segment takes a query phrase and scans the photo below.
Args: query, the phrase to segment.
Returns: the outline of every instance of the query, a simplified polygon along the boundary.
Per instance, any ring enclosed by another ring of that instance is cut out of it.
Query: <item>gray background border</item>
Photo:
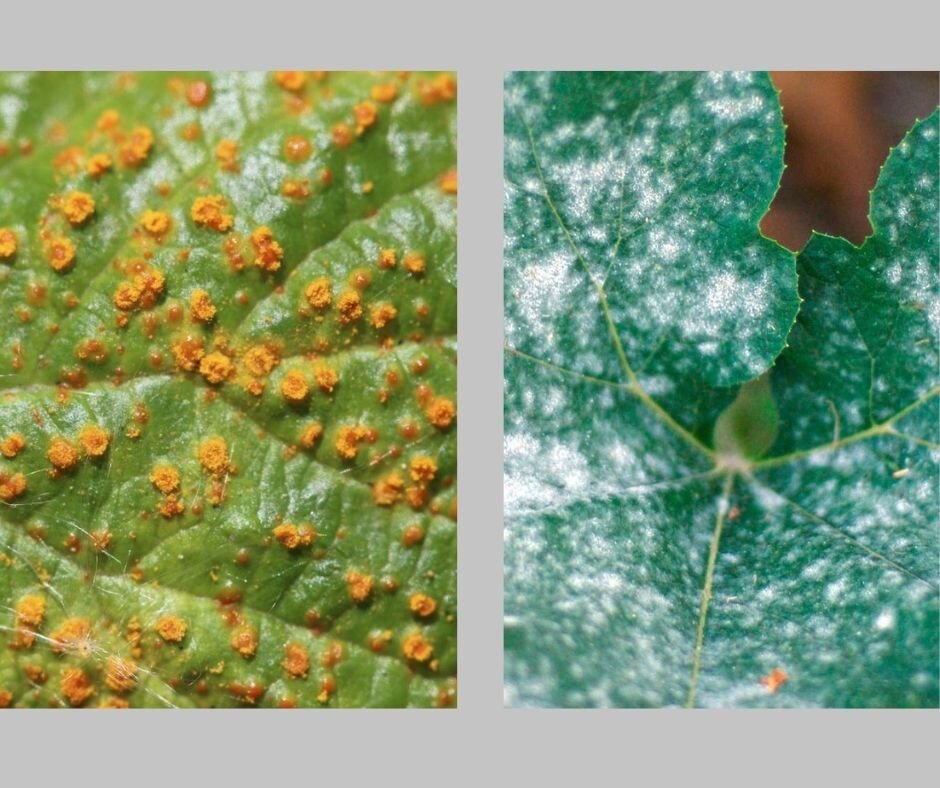
[[[62,778],[108,784],[193,784],[202,776],[218,785],[278,785],[283,777],[351,784],[475,783],[493,777],[500,784],[587,784],[592,781],[671,786],[684,779],[744,785],[905,784],[935,779],[938,712],[861,711],[692,712],[676,711],[530,711],[502,709],[502,81],[505,70],[550,68],[669,69],[733,68],[938,69],[937,13],[928,18],[922,3],[899,0],[867,10],[851,3],[845,12],[802,0],[781,4],[711,2],[692,9],[659,1],[642,7],[588,0],[553,8],[547,3],[345,2],[311,5],[270,0],[260,3],[130,2],[34,3],[19,0],[0,11],[0,69],[315,68],[446,68],[459,70],[460,559],[459,564],[460,708],[455,712],[173,712],[109,714],[34,711],[0,713],[2,784],[15,784],[16,775],[48,786]]]

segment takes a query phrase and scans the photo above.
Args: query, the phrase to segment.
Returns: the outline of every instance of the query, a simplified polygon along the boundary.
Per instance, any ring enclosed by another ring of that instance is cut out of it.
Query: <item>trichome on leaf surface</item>
[[[505,357],[505,679],[508,704],[550,706],[938,706],[938,391],[938,112],[917,123],[888,157],[871,197],[871,234],[861,246],[817,234],[797,256],[761,235],[758,227],[783,174],[784,128],[777,94],[767,74],[518,73],[507,76],[505,159],[506,352]]]
[[[448,706],[456,702],[456,82],[451,74],[280,72],[195,74],[0,74],[0,706]]]

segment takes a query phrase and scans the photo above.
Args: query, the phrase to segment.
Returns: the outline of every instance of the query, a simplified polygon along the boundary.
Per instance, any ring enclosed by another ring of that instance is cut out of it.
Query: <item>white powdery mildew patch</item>
[[[148,166],[142,169],[126,188],[124,194],[124,201],[129,213],[135,215],[152,206],[153,196],[156,191],[157,185],[163,182],[172,183],[177,181],[181,176],[181,171],[174,161],[166,157],[159,157]],[[183,225],[177,224],[177,228]]]
[[[8,138],[14,136],[17,125],[21,114],[26,105],[25,101],[19,96],[12,94],[0,95],[0,123],[2,123],[2,132],[0,132],[0,138]]]
[[[290,173],[290,167],[281,160],[278,154],[280,142],[277,137],[270,137],[257,145],[242,163],[241,177],[229,180],[226,184],[226,196],[235,208],[237,218],[258,224],[269,223],[289,209],[289,202],[276,193],[276,185],[281,183]],[[249,230],[254,227],[240,227],[239,229]],[[275,188],[272,192],[272,183]]]

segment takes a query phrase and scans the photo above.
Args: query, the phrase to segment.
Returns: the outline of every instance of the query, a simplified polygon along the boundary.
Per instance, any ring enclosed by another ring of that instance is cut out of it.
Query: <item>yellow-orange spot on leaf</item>
[[[196,198],[192,204],[190,212],[192,220],[198,225],[222,232],[228,231],[233,226],[234,220],[233,216],[226,212],[226,200],[220,195],[210,195]]]
[[[419,662],[427,662],[431,657],[433,653],[433,646],[420,632],[414,632],[406,636],[402,644],[402,653],[407,659]]]
[[[365,431],[361,427],[355,426],[343,426],[338,429],[334,445],[338,454],[342,459],[351,460],[357,456],[358,452],[358,443],[364,436]]]
[[[420,455],[412,458],[410,465],[410,475],[413,481],[418,482],[429,482],[433,480],[438,470],[438,467],[434,459],[426,455]]]
[[[185,512],[185,506],[176,494],[168,494],[161,502],[158,507],[158,513],[166,519],[171,519],[174,517],[181,515]]]
[[[292,92],[299,92],[303,90],[307,81],[307,76],[305,72],[301,71],[275,71],[274,76],[275,81],[282,89]]]
[[[287,372],[282,379],[279,386],[282,396],[290,402],[297,403],[303,402],[307,397],[309,393],[309,386],[305,377],[300,370],[292,369]]]
[[[61,204],[61,209],[63,214],[72,226],[78,226],[82,224],[95,213],[95,202],[92,196],[86,192],[76,191],[71,191],[64,199]]]
[[[88,175],[94,178],[98,178],[112,168],[113,162],[111,156],[105,153],[99,153],[91,156],[86,164],[86,171]]]
[[[387,302],[383,302],[373,306],[371,310],[370,319],[373,326],[377,329],[381,329],[385,327],[397,317],[397,310],[395,306]]]
[[[307,676],[310,664],[309,655],[307,649],[302,645],[295,642],[290,642],[285,648],[285,657],[281,664],[288,675],[293,678],[303,678]]]
[[[20,627],[26,627],[33,630],[37,629],[41,626],[45,613],[46,603],[44,598],[36,595],[28,595],[21,598],[16,606],[16,624]]]
[[[83,427],[79,434],[79,440],[86,455],[90,457],[101,457],[106,453],[110,443],[110,435],[107,431],[96,425],[88,425]]]
[[[180,618],[173,615],[164,615],[158,619],[155,625],[155,631],[164,641],[177,643],[183,640],[187,631],[187,624]]]
[[[0,470],[0,501],[9,502],[19,497],[24,494],[27,488],[27,480],[23,473],[8,474]]]
[[[346,148],[353,142],[353,133],[349,126],[345,123],[338,123],[332,128],[331,135],[334,142],[339,148]]]
[[[305,297],[310,306],[316,309],[325,309],[332,303],[332,292],[329,280],[325,277],[321,277],[308,283],[304,291]]]
[[[409,506],[416,510],[423,508],[427,502],[428,496],[427,489],[423,486],[410,486],[405,491],[405,498]]]
[[[190,313],[193,320],[199,322],[205,323],[211,321],[215,316],[217,311],[208,292],[203,289],[196,288],[192,293],[190,299]]]
[[[301,162],[306,160],[313,154],[313,147],[307,138],[299,135],[290,135],[285,140],[283,146],[284,155],[289,161],[296,162]]]
[[[4,227],[0,229],[0,259],[9,259],[16,253],[18,246],[17,237],[12,229]]]
[[[396,253],[394,249],[381,249],[377,263],[379,268],[386,270],[394,268],[397,263]]]
[[[288,523],[284,523],[273,528],[272,532],[276,540],[283,546],[289,550],[293,550],[309,546],[315,541],[318,535],[315,529],[309,524],[296,525]]]
[[[247,625],[238,628],[232,635],[230,641],[230,647],[246,659],[253,657],[257,651],[258,641],[258,631],[253,627]]]
[[[154,140],[153,132],[147,127],[140,126],[133,129],[127,139],[121,144],[119,153],[121,162],[125,167],[137,167],[144,163],[149,156]]]
[[[229,471],[229,461],[226,441],[221,437],[216,436],[207,439],[200,444],[197,454],[200,463],[207,472],[215,476],[219,476]]]
[[[766,687],[771,694],[776,693],[781,686],[789,680],[789,676],[782,668],[774,668],[769,674],[759,679],[758,683]]]
[[[0,453],[7,458],[15,458],[22,449],[26,447],[26,442],[24,437],[19,433],[13,433],[0,442]]]
[[[400,473],[393,471],[383,478],[376,481],[373,485],[373,498],[377,505],[384,506],[391,506],[400,500],[406,483]]]
[[[50,635],[51,647],[56,654],[66,652],[87,656],[92,652],[91,631],[91,625],[88,619],[76,617],[67,619]]]
[[[265,226],[260,226],[251,233],[250,239],[255,252],[254,264],[263,270],[270,272],[276,271],[280,266],[283,256],[283,250],[280,244],[275,240],[269,227]]]
[[[194,371],[205,354],[203,340],[191,336],[187,336],[182,339],[175,342],[171,345],[171,349],[176,365],[181,369],[185,371]]]
[[[374,581],[372,576],[363,574],[350,570],[346,576],[347,588],[349,596],[352,600],[358,604],[365,602],[371,596],[373,588]]]
[[[170,216],[166,212],[153,210],[145,210],[141,216],[139,222],[140,227],[150,235],[157,238],[161,237],[169,231],[171,224]]]
[[[215,154],[217,160],[224,171],[236,172],[240,169],[237,160],[238,146],[236,141],[229,139],[223,139],[216,145]]]
[[[374,84],[370,92],[372,98],[376,101],[383,103],[390,103],[394,101],[398,93],[397,85],[393,82]]]
[[[403,258],[403,265],[408,272],[415,275],[419,275],[424,273],[426,269],[426,261],[423,254],[416,252],[410,252]]]
[[[447,194],[457,194],[458,188],[458,177],[456,169],[451,169],[444,173],[438,181],[440,189]]]
[[[106,109],[101,113],[96,122],[96,128],[100,131],[110,131],[117,128],[120,124],[121,120],[119,113],[113,109]]]
[[[89,537],[92,548],[96,553],[106,552],[114,537],[108,529],[97,529],[89,533]]]
[[[418,524],[411,524],[405,528],[402,537],[402,545],[406,547],[411,547],[421,543],[424,539],[424,530]]]
[[[47,449],[47,457],[54,467],[60,470],[66,470],[72,468],[78,464],[80,457],[78,449],[70,442],[64,438],[60,437],[55,437],[50,443]]]
[[[314,368],[314,377],[319,388],[325,393],[332,393],[339,381],[339,376],[335,369],[325,364],[317,364]]]
[[[137,683],[138,666],[132,661],[116,656],[110,656],[107,662],[106,667],[105,684],[113,691],[119,693],[128,692],[134,689]]]
[[[82,669],[75,667],[69,667],[62,670],[60,678],[60,693],[68,702],[71,706],[76,707],[83,705],[95,692],[91,679]]]
[[[419,84],[419,93],[422,103],[428,106],[444,102],[452,101],[456,97],[457,85],[456,79],[449,74],[441,74],[431,81],[421,81]]]
[[[420,617],[425,618],[432,616],[437,608],[437,603],[433,598],[426,594],[418,592],[411,595],[409,599],[409,609],[414,613]]]
[[[311,449],[319,439],[323,432],[323,427],[319,422],[315,422],[306,426],[301,432],[299,440],[302,447],[306,449]]]
[[[311,192],[310,184],[307,179],[288,179],[283,182],[281,192],[283,196],[295,199],[304,199],[310,196]]]
[[[152,484],[161,492],[165,494],[173,493],[179,489],[181,477],[177,469],[172,466],[160,464],[153,467],[149,477]]]
[[[200,373],[208,383],[215,385],[220,384],[233,377],[236,372],[235,366],[231,360],[221,352],[212,352],[201,359],[199,366]]]
[[[75,247],[70,239],[62,237],[57,237],[49,240],[46,246],[46,253],[49,264],[56,272],[63,272],[69,269],[73,263],[75,258]]]
[[[188,84],[186,91],[186,99],[189,104],[194,107],[199,108],[205,107],[209,102],[211,98],[211,88],[208,83],[202,80],[196,80]]]
[[[279,356],[271,349],[263,345],[257,345],[251,347],[245,352],[243,360],[245,368],[253,375],[260,377],[268,375],[279,362]]]
[[[440,429],[446,429],[452,424],[456,416],[456,408],[452,400],[441,396],[437,396],[430,399],[425,410],[425,414],[429,422],[436,427]]]
[[[356,125],[356,130],[357,137],[361,135],[376,122],[378,115],[376,105],[370,101],[364,101],[353,106],[353,115]]]
[[[337,310],[339,314],[339,321],[344,324],[349,324],[361,318],[363,312],[360,293],[354,290],[346,290],[339,298],[337,302]]]

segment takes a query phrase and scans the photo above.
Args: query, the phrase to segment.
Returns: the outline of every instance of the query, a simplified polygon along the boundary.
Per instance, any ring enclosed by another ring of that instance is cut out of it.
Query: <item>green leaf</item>
[[[0,258],[0,471],[0,705],[265,706],[434,706],[454,703],[456,670],[456,140],[455,83],[449,75],[281,72],[194,74],[10,74],[0,77],[0,253],[12,236],[16,250]],[[59,271],[51,264],[66,239],[75,257]]]
[[[509,704],[552,706],[936,706],[938,702],[937,377],[937,115],[917,127],[891,156],[873,197],[874,236],[859,250],[843,241],[815,240],[800,257],[800,315],[792,258],[756,229],[781,175],[783,130],[775,92],[765,75],[513,74],[507,80],[505,499],[505,678]],[[834,442],[832,416],[838,412],[840,431]]]

